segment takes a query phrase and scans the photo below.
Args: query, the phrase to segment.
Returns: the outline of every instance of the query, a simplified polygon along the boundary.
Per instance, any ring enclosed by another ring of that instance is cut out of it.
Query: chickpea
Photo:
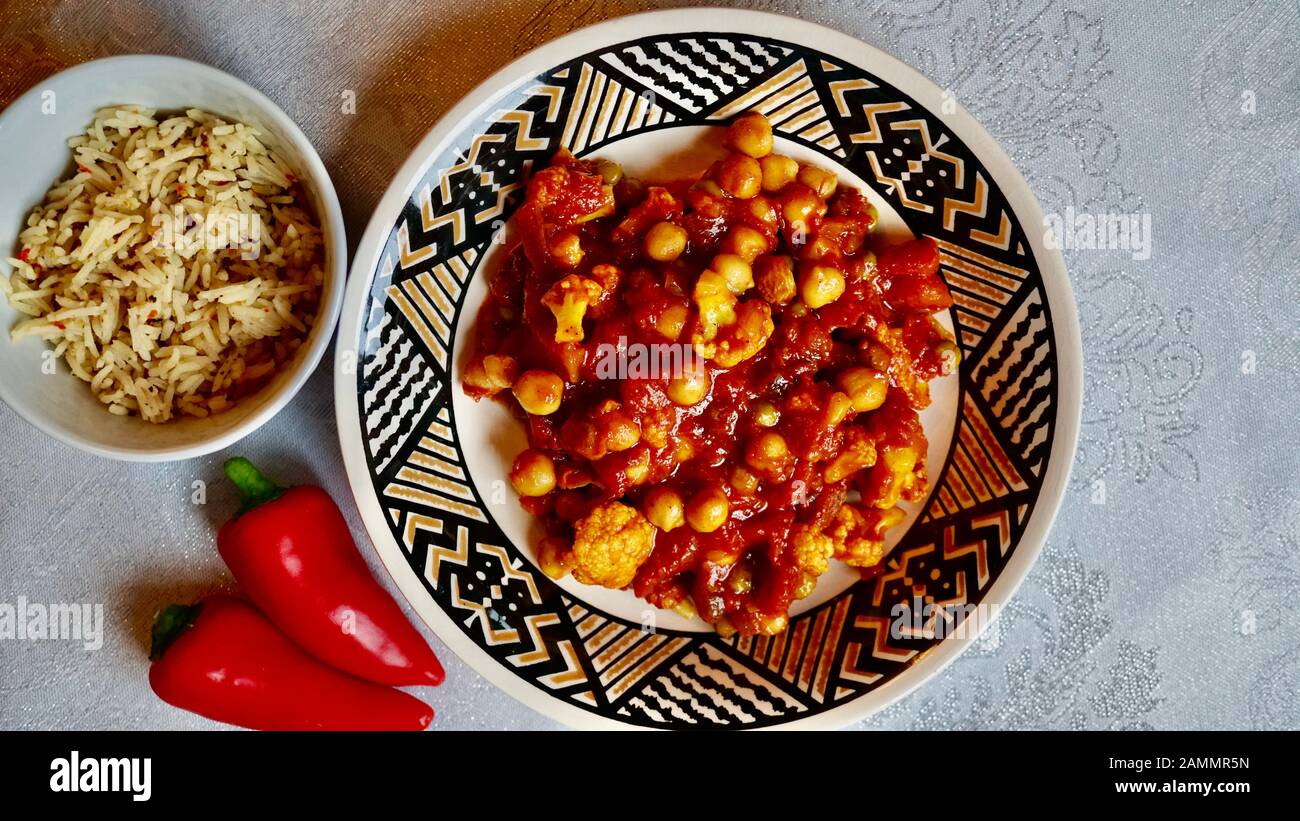
[[[727,583],[728,587],[735,595],[744,595],[749,593],[753,587],[753,574],[751,569],[747,566],[742,565],[737,567],[727,576]]]
[[[716,172],[717,182],[725,192],[738,199],[751,199],[759,193],[761,188],[761,170],[756,160],[743,154],[733,153],[724,158],[718,166]]]
[[[542,370],[531,370],[522,374],[514,383],[513,392],[520,405],[527,413],[537,415],[550,415],[559,409],[563,394],[564,384],[562,379],[553,372]]]
[[[748,209],[751,216],[758,225],[767,226],[773,235],[779,227],[779,216],[776,208],[768,197],[758,196],[748,201]]]
[[[825,202],[809,187],[801,183],[789,186],[783,193],[781,199],[782,215],[786,224],[786,238],[791,244],[802,245],[816,228],[821,218],[825,215],[827,207]]]
[[[722,527],[729,517],[729,502],[723,490],[717,486],[709,486],[696,493],[690,500],[686,507],[686,519],[691,528],[700,533],[711,533]]]
[[[670,399],[675,403],[682,406],[692,406],[703,400],[711,388],[711,378],[705,366],[699,363],[691,365],[687,365],[681,374],[670,379],[667,384],[666,391]]]
[[[715,272],[721,276],[726,283],[729,290],[737,294],[743,293],[754,285],[753,272],[749,262],[739,255],[725,252],[714,257],[710,267]]]
[[[877,371],[861,367],[851,367],[838,374],[837,384],[850,398],[853,409],[858,412],[865,412],[877,409],[884,403],[888,387],[888,382],[884,375]]]
[[[810,165],[804,165],[799,170],[797,180],[812,189],[823,199],[827,199],[835,192],[838,182],[834,174],[824,169]]]
[[[550,252],[553,258],[560,264],[571,268],[576,267],[580,264],[584,254],[578,234],[570,232],[565,232],[552,239],[550,246]]]
[[[816,309],[832,303],[844,293],[846,285],[844,276],[837,268],[823,264],[801,266],[799,287],[801,298],[809,308]]]
[[[625,467],[625,473],[632,485],[638,485],[644,482],[649,473],[650,463],[650,454],[649,449],[644,447],[639,449],[634,459],[630,460]]]
[[[748,112],[734,121],[728,129],[728,143],[737,150],[755,159],[763,157],[771,153],[773,146],[773,134],[771,125],[766,116],[758,112]]]
[[[771,255],[758,258],[755,264],[755,279],[760,294],[769,304],[782,305],[789,303],[796,295],[793,260],[789,256]]]
[[[596,170],[601,176],[606,184],[611,185],[616,185],[623,179],[624,173],[622,168],[618,163],[608,160],[603,159],[596,162]]]
[[[571,553],[571,545],[561,538],[549,536],[544,538],[538,543],[537,556],[539,566],[548,577],[558,580],[564,577],[568,572]]]
[[[778,473],[790,456],[787,444],[783,436],[775,431],[767,431],[751,440],[746,450],[745,459],[747,464],[752,468],[762,473]]]
[[[767,252],[768,248],[768,239],[759,231],[746,225],[738,225],[732,229],[725,239],[722,245],[722,251],[741,257],[747,263],[752,264],[757,257]]]
[[[644,512],[647,519],[661,530],[667,532],[685,524],[684,503],[679,493],[672,488],[660,487],[649,492],[644,501]]]
[[[695,457],[695,444],[688,438],[682,438],[677,441],[674,451],[673,458],[678,463],[684,463],[689,461]]]
[[[547,454],[529,448],[518,455],[515,459],[509,474],[509,480],[512,486],[520,496],[531,497],[543,496],[552,491],[556,485],[555,463]]]
[[[753,495],[757,489],[759,482],[759,478],[742,466],[738,465],[732,469],[729,478],[729,483],[733,489],[742,495],[747,496]]]
[[[755,424],[764,427],[773,427],[779,422],[780,416],[779,411],[772,402],[765,400],[760,400],[753,405],[753,417]]]
[[[607,455],[607,450],[602,432],[594,421],[585,414],[573,414],[561,426],[561,440],[568,450],[590,461],[595,461]]]
[[[659,222],[650,228],[644,238],[644,249],[646,254],[654,260],[662,262],[671,262],[675,260],[684,252],[687,241],[687,232],[681,227],[669,222]]]
[[[665,309],[655,320],[655,329],[664,337],[671,340],[677,340],[681,334],[690,312],[685,305],[672,305]]]
[[[796,179],[799,173],[799,165],[794,159],[781,155],[772,154],[761,158],[760,163],[762,178],[761,187],[763,191],[770,193],[778,192]]]
[[[621,411],[608,414],[604,420],[605,428],[605,444],[608,452],[617,452],[624,451],[636,446],[641,441],[641,430],[639,424],[625,413]]]

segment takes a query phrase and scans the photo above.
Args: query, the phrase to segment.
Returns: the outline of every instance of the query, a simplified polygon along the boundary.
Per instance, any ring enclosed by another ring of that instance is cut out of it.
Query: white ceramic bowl
[[[91,124],[96,109],[117,104],[135,104],[166,111],[198,108],[257,127],[268,146],[281,155],[300,177],[324,232],[325,276],[317,322],[292,362],[258,392],[241,400],[228,411],[205,419],[183,418],[161,425],[111,414],[92,394],[87,384],[71,375],[60,360],[55,374],[42,372],[43,352],[51,349],[44,340],[28,338],[13,342],[8,331],[21,316],[0,296],[0,399],[38,428],[65,443],[104,457],[140,461],[164,461],[195,457],[229,446],[261,426],[291,400],[323,357],[338,319],[346,274],[346,242],[342,214],[332,182],[320,158],[303,133],[275,103],[247,84],[210,66],[169,56],[133,55],[98,60],[78,65],[40,82],[0,114],[0,268],[0,276],[11,276],[10,266],[1,260],[15,252],[16,238],[31,209],[41,201],[48,188],[71,169],[71,153],[65,142]]]

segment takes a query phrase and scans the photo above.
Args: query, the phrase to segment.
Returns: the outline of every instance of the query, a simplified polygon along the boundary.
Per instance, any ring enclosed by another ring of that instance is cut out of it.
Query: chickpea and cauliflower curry
[[[522,239],[491,278],[462,384],[472,398],[496,397],[511,407],[526,425],[529,447],[516,457],[509,478],[526,511],[542,520],[546,534],[536,546],[538,564],[549,576],[631,591],[655,606],[697,615],[722,634],[774,634],[786,629],[792,602],[809,595],[833,559],[871,574],[884,557],[886,531],[906,518],[899,501],[919,501],[927,491],[926,440],[917,412],[929,404],[929,381],[954,372],[960,355],[951,335],[933,316],[953,302],[938,272],[938,248],[929,238],[882,246],[871,241],[878,214],[863,193],[840,185],[832,172],[773,153],[773,131],[763,115],[749,112],[727,130],[727,154],[700,179],[651,184],[628,177],[611,161],[577,159],[563,150],[530,179],[517,219]]]

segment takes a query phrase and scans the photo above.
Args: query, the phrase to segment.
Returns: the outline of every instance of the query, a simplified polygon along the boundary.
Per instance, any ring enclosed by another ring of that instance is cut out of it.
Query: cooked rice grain
[[[0,284],[14,310],[29,316],[10,331],[14,340],[29,336],[44,338],[114,415],[134,415],[159,424],[182,414],[201,417],[220,412],[267,381],[298,349],[314,322],[323,278],[323,240],[290,168],[260,141],[256,129],[192,109],[160,120],[154,110],[125,106],[102,109],[85,133],[69,140],[78,172],[55,185],[31,215],[19,237],[20,255],[7,260],[14,272]]]

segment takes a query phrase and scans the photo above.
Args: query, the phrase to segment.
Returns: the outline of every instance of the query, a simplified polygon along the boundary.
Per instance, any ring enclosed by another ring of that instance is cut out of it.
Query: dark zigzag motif
[[[397,322],[389,314],[382,322],[378,349],[374,353],[364,356],[361,366],[365,388],[362,392],[363,421],[377,469],[381,472],[385,469],[418,420],[430,410],[433,397],[438,391],[433,385],[433,371],[427,367],[418,344],[402,333]],[[416,378],[402,380],[408,374],[419,374]]]
[[[866,584],[872,592],[867,596],[855,596],[845,637],[846,657],[838,669],[839,684],[877,686],[934,644],[939,613],[949,613],[944,629],[955,626],[970,613],[963,605],[980,601],[980,594],[1004,567],[1020,531],[1005,504],[979,507],[967,518],[952,517],[939,523],[918,522],[887,560],[880,573]],[[935,607],[927,619],[921,611],[912,617],[915,598]],[[901,637],[894,637],[896,612],[905,614],[897,626]],[[913,630],[913,623],[919,620],[920,631]]]
[[[578,640],[572,625],[562,614],[562,596],[557,588],[503,540],[496,525],[457,509],[461,506],[445,495],[438,501],[428,502],[433,486],[419,487],[433,478],[418,456],[448,456],[455,453],[454,424],[449,405],[441,404],[424,422],[424,435],[411,450],[401,455],[408,467],[421,467],[420,475],[397,476],[403,483],[388,484],[383,495],[385,504],[399,512],[399,522],[410,562],[435,600],[480,647],[534,677],[537,686],[584,704],[588,703],[590,666],[575,649]],[[475,489],[470,488],[474,501],[468,504],[475,514],[484,509]],[[410,527],[412,516],[421,518],[423,527]],[[454,456],[457,470],[467,471],[459,456]],[[414,501],[411,491],[424,495],[427,501]]]
[[[799,701],[756,671],[731,658],[707,638],[694,650],[655,676],[642,682],[618,704],[618,713],[630,717],[637,717],[659,726],[708,726],[764,726],[781,722],[807,710]]]
[[[975,368],[972,379],[1005,432],[1009,432],[1009,443],[1035,474],[1041,473],[1050,444],[1050,433],[1055,411],[1056,380],[1055,375],[1056,360],[1052,350],[1052,330],[1040,295],[1036,293],[1020,305],[1011,321],[1006,322],[1002,331],[990,344],[988,353]]]
[[[701,634],[665,632],[662,643],[635,643],[580,631],[563,596],[498,529],[472,480],[467,488],[488,521],[421,501],[455,489],[443,480],[469,474],[455,441],[451,396],[438,394],[401,443],[379,442],[381,457],[371,459],[376,493],[390,487],[399,497],[383,497],[397,538],[434,601],[482,651],[537,689],[600,715],[652,727],[771,726],[829,709],[891,681],[937,641],[923,630],[896,640],[889,629],[890,608],[919,592],[933,602],[977,601],[1006,565],[1037,498],[1041,482],[1024,464],[1043,469],[1055,411],[1055,357],[1050,312],[1023,230],[979,160],[944,127],[943,120],[862,69],[788,43],[723,34],[701,33],[634,40],[575,58],[506,93],[488,118],[455,137],[455,149],[435,161],[395,226],[385,249],[395,286],[415,277],[434,275],[469,248],[482,249],[516,206],[529,173],[555,152],[572,122],[571,143],[585,153],[632,130],[701,124],[750,92],[781,113],[778,130],[853,171],[897,207],[913,232],[936,237],[951,259],[946,274],[965,300],[963,390],[979,400],[963,417],[945,466],[952,478],[951,509],[935,520],[936,496],[926,502],[931,515],[907,532],[879,572],[834,601],[792,619],[786,635],[753,641],[746,650]],[[364,396],[389,369],[442,370],[425,352],[423,365],[408,363],[410,350],[381,348],[395,335],[420,346],[406,317],[396,318],[386,281],[371,290],[365,339],[377,343],[363,360],[361,410],[390,425],[404,417]],[[483,257],[465,258],[448,295],[459,313],[465,287]],[[1007,385],[1023,401],[1001,404],[981,392],[991,384]],[[592,610],[612,630],[635,631],[638,625]],[[516,602],[510,597],[526,588],[517,573],[533,578],[537,596]],[[809,77],[817,98],[809,98],[800,78]],[[638,123],[629,107],[646,100]],[[447,316],[451,339],[461,317]],[[410,381],[388,392],[400,398]],[[787,81],[777,76],[801,63]]]
[[[1006,367],[1016,355],[1016,340],[1030,339],[1030,347],[1036,347],[1047,340],[1035,333],[1031,339],[1028,335],[1030,327],[1043,317],[1043,307],[1041,302],[1033,302],[1022,311],[1009,333],[998,336],[996,348],[991,348],[988,355],[981,360],[974,370],[974,378],[977,383],[983,383],[988,386],[983,392],[990,397],[999,394],[1011,376]]]
[[[740,87],[765,74],[789,49],[766,46],[755,40],[736,41],[720,38],[648,38],[599,55],[601,60],[621,73],[632,78],[666,100],[694,114],[714,105]],[[711,72],[706,66],[726,67]],[[702,58],[703,66],[691,58]]]
[[[464,248],[486,244],[504,224],[521,199],[524,186],[533,166],[546,162],[564,125],[568,97],[577,78],[571,76],[562,79],[540,78],[537,84],[525,90],[515,109],[496,112],[480,133],[462,143],[447,157],[435,164],[436,171],[418,190],[418,196],[405,207],[400,221],[407,237],[408,250],[392,279],[395,286],[426,269],[429,265]],[[393,252],[401,250],[396,236],[389,241]]]
[[[827,106],[830,120],[847,152],[847,163],[904,215],[915,234],[927,234],[974,246],[981,253],[1018,267],[1025,267],[1025,236],[998,187],[990,183],[975,156],[949,132],[944,123],[911,98],[869,77],[866,83],[841,82],[833,96],[835,104]]]
[[[1020,447],[1025,461],[1031,466],[1031,470],[1038,470],[1046,454],[1050,439],[1042,422],[1046,416],[1046,409],[1053,394],[1051,382],[1051,366],[1045,361],[1040,361],[1027,376],[1025,382],[1036,386],[1032,391],[1004,422],[1008,424],[1012,423],[1021,410],[1029,410],[1010,435],[1012,444]]]

